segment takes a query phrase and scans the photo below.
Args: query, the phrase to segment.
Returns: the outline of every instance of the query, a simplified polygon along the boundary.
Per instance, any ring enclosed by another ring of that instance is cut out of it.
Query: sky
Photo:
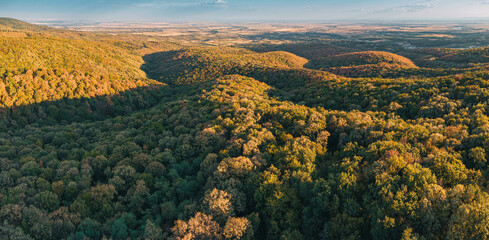
[[[344,20],[374,20],[387,22],[394,20],[435,20],[439,21],[454,20],[489,20],[489,0],[331,0],[0,0],[0,17],[11,17],[23,20],[44,20],[49,21],[60,20],[126,21],[210,22],[215,21],[321,21]]]

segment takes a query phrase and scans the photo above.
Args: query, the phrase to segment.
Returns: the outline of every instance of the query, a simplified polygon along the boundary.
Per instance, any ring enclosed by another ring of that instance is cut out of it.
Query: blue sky
[[[340,0],[202,0],[0,0],[0,16],[29,20],[107,20],[130,21],[243,21],[266,20],[287,20],[291,21],[306,20],[436,20],[489,19],[489,0]]]

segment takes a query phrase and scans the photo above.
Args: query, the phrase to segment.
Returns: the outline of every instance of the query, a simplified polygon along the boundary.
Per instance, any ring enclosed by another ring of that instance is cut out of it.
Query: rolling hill
[[[209,47],[194,47],[190,49],[184,49],[177,51],[169,51],[152,54],[145,56],[146,64],[142,67],[148,74],[152,78],[171,85],[193,84],[198,83],[212,81],[217,78],[232,74],[237,74],[257,79],[280,89],[292,89],[319,82],[338,78],[338,76],[328,72],[315,70],[304,68],[308,60],[293,54],[281,51],[259,53],[243,49],[235,48]]]
[[[363,52],[357,52],[341,54],[328,57],[321,59],[320,64],[323,68],[332,67],[349,67],[367,65],[380,65],[384,64],[389,65],[396,66],[400,68],[416,68],[416,65],[409,59],[393,53],[378,51],[367,51]]]

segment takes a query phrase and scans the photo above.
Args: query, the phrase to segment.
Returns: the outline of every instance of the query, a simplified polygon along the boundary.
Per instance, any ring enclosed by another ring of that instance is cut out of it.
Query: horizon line
[[[276,19],[218,19],[196,20],[130,20],[108,19],[69,18],[20,18],[5,16],[0,16],[0,18],[10,18],[34,24],[46,24],[59,22],[60,23],[139,23],[190,23],[195,24],[199,23],[203,24],[216,23],[290,23],[365,23],[377,23],[381,24],[398,23],[458,23],[462,22],[479,23],[489,23],[489,17],[479,18],[467,18],[439,19],[374,19],[376,18],[368,19],[301,19],[294,20]]]

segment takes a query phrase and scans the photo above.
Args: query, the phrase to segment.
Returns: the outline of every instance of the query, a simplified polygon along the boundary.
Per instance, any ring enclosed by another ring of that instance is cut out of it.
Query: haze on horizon
[[[9,17],[25,20],[65,20],[128,21],[254,21],[258,20],[269,21],[274,20],[297,21],[320,20],[380,20],[384,21],[395,20],[489,20],[489,0],[348,0],[209,0],[69,0],[0,0],[0,16]]]

